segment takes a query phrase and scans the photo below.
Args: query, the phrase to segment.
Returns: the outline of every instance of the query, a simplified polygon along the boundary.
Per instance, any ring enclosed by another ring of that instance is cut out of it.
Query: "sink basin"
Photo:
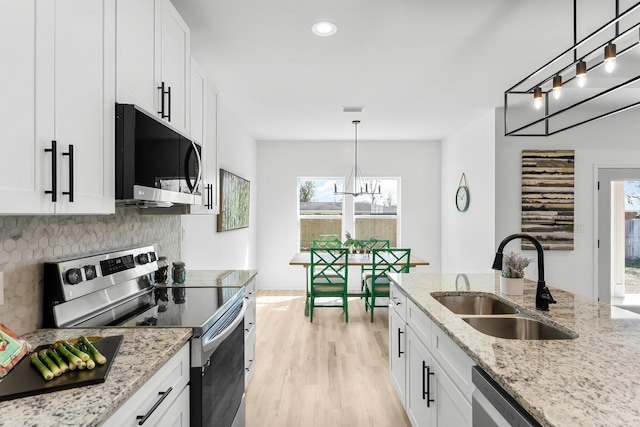
[[[477,330],[485,334],[499,338],[523,340],[545,340],[568,339],[573,339],[576,337],[561,330],[531,318],[513,316],[515,317],[470,317],[462,319]]]
[[[489,315],[516,314],[519,312],[516,308],[504,303],[497,299],[484,295],[432,295],[434,298],[454,313],[464,315]]]

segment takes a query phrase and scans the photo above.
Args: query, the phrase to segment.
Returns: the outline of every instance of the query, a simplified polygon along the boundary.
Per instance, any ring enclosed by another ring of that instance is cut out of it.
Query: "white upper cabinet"
[[[169,0],[118,0],[117,21],[118,44],[117,49],[117,102],[135,104],[146,111],[159,117],[183,134],[189,135],[190,114],[190,30]]]
[[[191,57],[190,48],[190,30],[169,0],[163,0],[162,5],[161,34],[161,64],[160,87],[164,83],[167,92],[164,96],[165,115],[169,115],[168,120],[174,127],[188,135],[189,131],[189,122],[190,68]]]
[[[0,214],[82,213],[93,214],[106,214],[115,212],[114,193],[115,60],[115,0],[57,0],[44,2],[26,1],[0,3],[0,22],[12,37],[2,37],[3,62],[12,66],[1,68],[0,75],[9,83],[0,103],[2,112],[4,137],[0,143],[0,148],[5,153],[0,161]]]
[[[117,101],[121,103],[134,104],[152,114],[158,114],[156,106],[159,101],[159,92],[156,82],[156,70],[159,66],[159,56],[156,52],[156,16],[160,15],[159,8],[161,4],[158,0],[135,1],[127,0],[117,0]]]
[[[196,62],[192,59],[191,68],[191,139],[202,144],[202,172],[203,176],[202,199],[202,206],[191,206],[190,214],[217,214],[217,178],[218,174],[217,159],[217,113],[218,93],[216,88],[208,79]]]
[[[51,202],[51,196],[44,193],[45,188],[51,188],[51,155],[43,150],[50,147],[53,134],[40,135],[36,122],[36,105],[43,95],[42,91],[36,92],[36,59],[34,54],[36,50],[36,0],[25,0],[23,1],[5,1],[1,2],[0,25],[5,33],[12,37],[0,37],[0,49],[3,53],[3,64],[0,68],[0,78],[5,82],[3,95],[0,99],[0,122],[2,126],[3,137],[0,141],[0,149],[3,154],[0,157],[0,213],[54,213],[55,205]],[[50,166],[46,175],[45,162]]]

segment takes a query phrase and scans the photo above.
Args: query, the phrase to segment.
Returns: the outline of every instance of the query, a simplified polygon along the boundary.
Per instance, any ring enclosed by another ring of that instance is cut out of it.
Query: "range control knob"
[[[69,284],[74,285],[80,283],[82,280],[81,270],[78,268],[73,268],[69,270],[68,270],[65,275],[67,280]]]
[[[85,274],[86,280],[92,280],[96,278],[97,277],[96,268],[94,265],[88,265],[83,267]]]
[[[127,268],[125,269],[131,269],[135,267],[135,263],[134,260],[133,255],[128,255],[123,257],[122,258],[123,265]]]
[[[143,253],[136,256],[136,259],[137,263],[143,265],[148,263],[149,261],[149,257],[147,253]]]

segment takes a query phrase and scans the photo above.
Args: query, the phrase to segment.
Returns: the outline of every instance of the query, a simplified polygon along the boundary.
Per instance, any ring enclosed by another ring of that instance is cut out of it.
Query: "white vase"
[[[507,278],[500,275],[500,292],[507,295],[523,295],[523,286],[524,278]]]

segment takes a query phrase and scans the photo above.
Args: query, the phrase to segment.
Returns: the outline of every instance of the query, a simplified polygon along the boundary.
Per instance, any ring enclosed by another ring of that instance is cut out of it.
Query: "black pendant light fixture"
[[[352,120],[355,129],[354,138],[354,164],[349,178],[343,191],[338,191],[337,184],[334,184],[334,195],[351,195],[355,197],[363,195],[377,195],[381,194],[380,184],[376,185],[375,180],[366,180],[362,175],[361,170],[358,166],[357,128],[360,123],[360,120]]]
[[[504,93],[504,108],[505,136],[547,136],[636,107],[640,105],[640,93],[635,88],[640,82],[640,70],[636,65],[636,58],[640,45],[638,34],[640,27],[640,1],[620,12],[620,0],[611,0],[615,7],[615,17],[582,39],[578,41],[577,15],[577,0],[573,0],[573,31],[574,45],[523,79]],[[589,88],[585,87],[588,74],[593,72],[595,77]],[[618,69],[616,62],[620,62],[620,73]],[[630,52],[637,53],[625,57]]]

